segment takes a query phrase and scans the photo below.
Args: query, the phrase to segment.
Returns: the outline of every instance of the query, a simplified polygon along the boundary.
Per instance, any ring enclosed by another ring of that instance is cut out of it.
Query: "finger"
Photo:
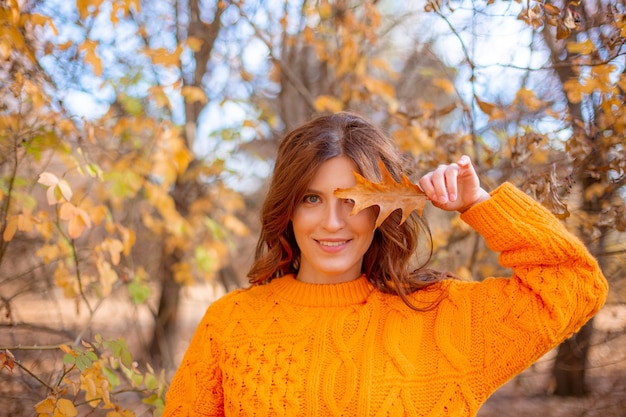
[[[449,165],[441,165],[433,172],[432,179],[432,184],[434,188],[436,199],[439,203],[444,204],[449,201],[447,180],[446,177],[450,167]]]
[[[456,201],[458,194],[458,179],[460,168],[455,164],[451,164],[445,172],[446,189],[448,198],[451,201]]]
[[[465,177],[466,176],[473,176],[477,175],[474,167],[469,156],[465,155],[463,155],[457,162],[458,165],[460,169],[459,176]]]
[[[430,172],[422,177],[419,181],[419,186],[426,196],[431,200],[433,200],[435,195],[436,195],[434,189],[432,182],[432,172]]]

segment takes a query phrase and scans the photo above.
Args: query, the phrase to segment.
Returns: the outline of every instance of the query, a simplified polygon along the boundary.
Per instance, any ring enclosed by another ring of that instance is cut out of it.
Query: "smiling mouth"
[[[318,241],[320,240],[316,241],[321,245],[323,246],[332,247],[336,247],[344,245],[349,242],[349,240],[339,241]]]

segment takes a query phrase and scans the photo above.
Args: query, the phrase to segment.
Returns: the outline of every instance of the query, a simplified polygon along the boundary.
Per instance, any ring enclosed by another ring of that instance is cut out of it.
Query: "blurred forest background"
[[[413,160],[415,175],[467,153],[472,156],[487,189],[509,180],[546,206],[586,243],[601,264],[612,288],[606,307],[580,332],[497,392],[482,409],[480,416],[626,416],[626,154],[624,134],[626,129],[626,6],[623,0],[553,1],[462,0],[458,1],[246,0],[0,0],[0,365],[0,416],[158,416],[162,410],[164,393],[199,318],[213,298],[245,284],[258,228],[258,213],[273,157],[283,133],[320,112],[346,110],[359,112],[381,126]],[[434,267],[453,271],[467,280],[504,274],[479,237],[454,216],[427,211],[435,241]]]

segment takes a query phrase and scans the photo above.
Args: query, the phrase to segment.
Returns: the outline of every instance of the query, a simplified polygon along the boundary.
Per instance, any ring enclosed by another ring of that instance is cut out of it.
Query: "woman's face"
[[[292,221],[295,236],[301,255],[298,280],[311,283],[334,283],[350,281],[360,276],[363,257],[373,240],[376,214],[374,208],[370,207],[352,216],[350,214],[354,204],[352,201],[335,197],[333,192],[338,188],[348,188],[357,184],[352,171],[357,169],[352,160],[344,155],[330,159],[322,164],[309,185],[304,197],[295,208]]]

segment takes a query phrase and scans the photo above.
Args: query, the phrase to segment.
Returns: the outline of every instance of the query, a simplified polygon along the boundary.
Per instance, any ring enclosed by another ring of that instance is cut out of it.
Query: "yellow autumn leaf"
[[[476,96],[475,95],[475,100],[478,106],[484,113],[488,115],[492,115],[497,107],[495,105],[481,100]]]
[[[53,174],[48,172],[44,172],[39,175],[38,183],[42,184],[48,187],[46,194],[48,205],[54,205],[64,200],[69,201],[72,196],[72,191],[70,185],[65,180],[61,180]]]
[[[606,186],[599,182],[591,185],[585,188],[584,195],[585,201],[591,201],[601,197],[606,193]]]
[[[179,148],[174,154],[174,161],[176,168],[178,174],[181,175],[185,172],[190,163],[193,159],[193,155],[188,149],[184,148]]]
[[[539,110],[544,106],[544,103],[537,97],[533,91],[525,88],[522,88],[516,93],[516,97],[513,104],[520,104],[522,105],[531,112]]]
[[[93,5],[97,7],[102,0],[76,0],[76,6],[79,12],[79,15],[81,20],[85,20],[90,14],[89,7]]]
[[[238,236],[249,236],[249,228],[240,220],[232,214],[226,214],[222,220],[224,227],[234,233]]]
[[[36,251],[36,255],[42,258],[45,263],[49,263],[57,259],[60,255],[60,247],[57,245],[48,244],[50,245],[44,245]]]
[[[60,51],[64,51],[70,48],[75,43],[71,40],[69,40],[63,43],[55,45]]]
[[[39,26],[43,27],[47,24],[52,31],[54,36],[58,36],[58,31],[52,19],[52,18],[36,13],[30,15],[26,15],[29,22],[35,26]]]
[[[147,49],[143,51],[152,61],[155,65],[172,66],[177,66],[180,61],[180,55],[182,51],[181,46],[178,46],[175,51],[171,52],[165,48]]]
[[[207,104],[207,97],[205,93],[201,88],[193,86],[184,86],[181,90],[181,94],[187,102],[192,103],[198,102],[202,104]]]
[[[187,47],[188,47],[194,52],[198,52],[202,46],[202,44],[205,42],[201,39],[196,37],[191,36],[187,38],[186,43]]]
[[[123,226],[118,224],[117,228],[122,238],[123,245],[123,249],[122,253],[126,256],[129,256],[132,248],[136,240],[136,234],[134,230]]]
[[[172,266],[173,275],[176,282],[182,285],[188,285],[192,284],[194,280],[193,278],[191,265],[187,262],[180,262],[173,265]]]
[[[495,120],[504,117],[504,113],[502,109],[499,108],[494,104],[484,101],[480,99],[475,94],[474,98],[478,106],[484,113],[488,115],[490,120]]]
[[[569,79],[563,83],[563,87],[565,91],[569,101],[574,104],[582,102],[582,88],[580,83],[575,79]]]
[[[576,54],[588,55],[595,51],[596,47],[590,39],[584,40],[586,41],[576,43],[572,42],[567,42],[566,47],[567,51],[571,53]]]
[[[369,77],[363,77],[363,83],[365,87],[371,94],[380,96],[385,97],[395,97],[396,95],[395,89],[393,85],[384,81],[375,78]]]
[[[63,220],[68,220],[68,235],[73,239],[80,237],[86,227],[91,227],[91,221],[87,212],[82,209],[75,206],[71,202],[66,202],[61,205],[59,212],[59,217]]]
[[[54,412],[55,406],[55,398],[49,396],[35,405],[34,408],[36,412],[40,415],[50,415]]]
[[[54,415],[54,417],[75,417],[78,413],[74,405],[71,401],[67,399],[62,398],[57,401],[56,408]]]
[[[321,19],[323,20],[327,19],[332,16],[332,6],[326,1],[323,2],[317,7],[317,11]]]
[[[96,51],[96,47],[99,46],[97,42],[87,39],[80,45],[78,49],[84,53],[84,61],[92,66],[95,76],[101,76],[103,68],[102,63]]]
[[[116,271],[112,268],[110,263],[103,260],[104,259],[99,259],[96,266],[97,266],[102,295],[106,296],[110,295],[114,284],[118,281],[119,277]]]
[[[55,285],[63,290],[64,296],[69,299],[75,298],[79,292],[78,285],[76,281],[66,268],[64,263],[59,263],[55,271],[53,276]]]
[[[117,239],[107,238],[102,242],[101,246],[104,251],[108,253],[111,259],[111,263],[114,265],[118,265],[121,258],[121,254],[124,249],[123,243]]]
[[[455,92],[455,86],[448,78],[436,77],[432,80],[433,85],[434,85],[438,87],[446,93],[449,94],[454,94]]]
[[[43,94],[40,88],[36,84],[29,80],[25,80],[24,85],[24,91],[29,99],[30,99],[32,103],[34,108],[37,109],[41,108],[47,101],[46,97]]]
[[[343,106],[342,102],[336,98],[332,96],[326,95],[318,96],[314,103],[315,109],[319,112],[338,112],[342,110]]]
[[[68,354],[72,352],[72,348],[69,346],[65,344],[61,344],[58,346],[60,350],[61,350],[65,353]]]
[[[3,239],[6,243],[12,240],[17,230],[18,224],[17,218],[15,217],[11,217],[8,221],[5,227],[5,229],[3,233]]]
[[[93,206],[85,209],[89,217],[94,224],[98,225],[107,217],[108,213],[107,208],[103,205],[96,205],[98,206]]]

